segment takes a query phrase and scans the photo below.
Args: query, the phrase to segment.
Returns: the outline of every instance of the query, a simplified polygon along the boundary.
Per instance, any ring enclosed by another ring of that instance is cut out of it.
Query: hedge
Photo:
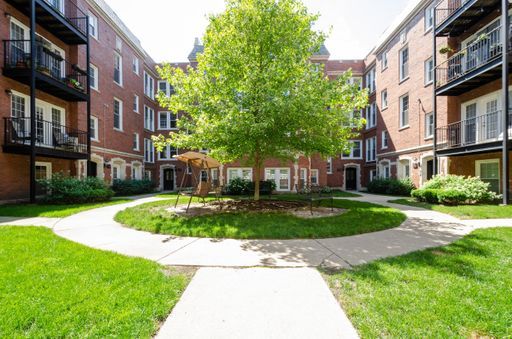
[[[372,193],[393,195],[404,196],[410,196],[412,190],[415,189],[414,183],[408,178],[404,179],[384,178],[376,178],[370,182],[367,187],[368,192]]]
[[[66,176],[56,172],[51,179],[41,180],[38,181],[43,188],[47,193],[42,200],[46,203],[63,204],[87,203],[94,202],[101,202],[110,200],[115,193],[100,179],[93,177],[89,177],[82,179]]]
[[[155,188],[154,183],[150,180],[145,179],[141,180],[125,180],[115,179],[112,185],[112,189],[117,196],[124,196],[140,194],[150,193],[154,192]]]

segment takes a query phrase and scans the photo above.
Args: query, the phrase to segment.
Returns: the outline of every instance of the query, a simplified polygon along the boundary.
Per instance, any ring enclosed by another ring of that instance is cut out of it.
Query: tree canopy
[[[299,155],[309,156],[319,154],[325,157],[343,153],[350,147],[350,139],[356,137],[356,130],[362,127],[365,120],[351,114],[367,106],[367,92],[350,83],[351,71],[331,81],[324,73],[323,65],[312,58],[325,41],[325,34],[316,31],[312,28],[319,15],[310,14],[300,0],[226,0],[226,11],[216,15],[210,15],[208,28],[203,38],[204,52],[197,56],[197,65],[186,70],[166,64],[158,69],[160,76],[173,86],[175,92],[168,98],[161,92],[158,97],[160,105],[174,112],[185,112],[178,121],[179,131],[166,136],[161,135],[154,138],[156,149],[161,150],[167,143],[182,149],[209,149],[211,156],[225,162],[240,160],[255,167],[256,186],[259,180],[259,171],[266,158],[294,159]]]

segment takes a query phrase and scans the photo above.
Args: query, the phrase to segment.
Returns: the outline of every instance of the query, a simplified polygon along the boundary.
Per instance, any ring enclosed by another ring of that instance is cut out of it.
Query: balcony
[[[67,44],[72,45],[87,44],[87,34],[88,30],[87,23],[87,15],[77,7],[73,1],[67,0],[35,0],[36,12],[36,22],[61,40]],[[6,0],[6,2],[12,5],[26,15],[30,17],[30,8],[31,0]]]
[[[494,11],[500,8],[500,0],[442,0],[436,7],[436,36],[443,36],[456,37],[466,32],[468,28],[473,27],[479,21]]]
[[[476,40],[465,48],[457,52],[445,61],[438,65],[435,69],[437,78],[436,85],[436,95],[458,95],[501,77],[501,68],[503,48],[503,42],[501,36],[501,26],[492,30],[479,36]]]
[[[68,159],[87,159],[87,140],[88,136],[87,132],[78,130],[58,123],[36,119],[36,154],[40,156]],[[4,142],[3,149],[5,153],[26,154],[30,154],[31,148],[30,118],[4,118]]]
[[[480,153],[500,150],[502,146],[503,135],[502,130],[502,111],[496,111],[472,118],[456,122],[436,129],[437,139],[437,147],[439,155],[458,155],[470,153]],[[509,110],[509,120],[508,137],[512,140],[512,110]]]
[[[87,80],[87,72],[81,69],[76,65],[65,60],[41,41],[36,44],[36,88],[47,93],[65,100],[77,102],[87,100],[87,92],[86,88]],[[31,64],[30,41],[26,40],[4,40],[4,65],[3,72],[4,76],[11,78],[27,85],[30,85],[31,73]]]

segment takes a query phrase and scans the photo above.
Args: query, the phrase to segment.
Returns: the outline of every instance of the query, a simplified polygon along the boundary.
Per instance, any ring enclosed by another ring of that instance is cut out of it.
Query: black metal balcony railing
[[[37,72],[52,78],[64,84],[69,87],[86,94],[87,73],[75,64],[70,63],[57,53],[53,51],[42,42],[37,42],[36,47],[36,62],[35,66]],[[4,40],[4,69],[10,70],[14,69],[23,70],[31,69],[31,63],[30,40]]]
[[[58,123],[36,119],[36,146],[40,147],[56,149],[60,151],[87,154],[87,140],[88,136],[87,132],[78,130]],[[14,118],[4,118],[4,128],[5,145],[30,146],[31,142],[30,123],[30,118]]]
[[[503,51],[503,42],[501,36],[501,25],[487,33],[481,34],[475,41],[453,55],[445,61],[438,65],[435,70],[437,78],[436,88],[443,87],[451,82],[460,78],[495,60],[501,56]]]
[[[436,27],[442,24],[463,6],[468,0],[444,0],[440,1],[436,7]]]
[[[503,140],[502,127],[502,111],[496,111],[473,118],[462,120],[436,129],[437,137],[437,149],[455,148],[467,146],[496,141]],[[512,109],[509,112],[509,139],[512,135]]]
[[[69,0],[63,1],[47,0],[43,0],[59,13],[62,17],[79,31],[86,36],[88,30],[87,23],[87,16],[74,2]]]

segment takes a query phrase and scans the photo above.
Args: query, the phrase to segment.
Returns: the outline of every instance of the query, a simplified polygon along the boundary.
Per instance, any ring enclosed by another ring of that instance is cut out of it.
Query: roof
[[[188,60],[191,62],[197,61],[197,56],[198,54],[202,54],[204,51],[204,45],[200,42],[199,38],[196,37],[195,39],[194,46],[192,50],[189,54],[188,56]]]

